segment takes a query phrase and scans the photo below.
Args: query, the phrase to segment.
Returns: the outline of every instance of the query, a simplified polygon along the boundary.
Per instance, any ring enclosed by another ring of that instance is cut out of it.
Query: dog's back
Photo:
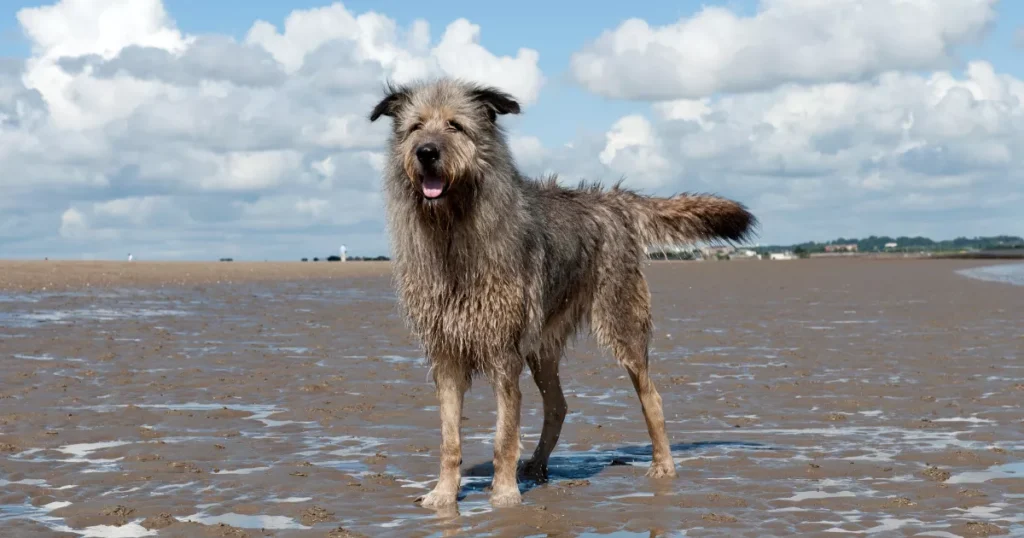
[[[519,184],[531,208],[532,226],[522,228],[522,232],[536,236],[522,239],[543,252],[542,274],[536,276],[543,284],[546,319],[555,316],[572,295],[590,295],[598,278],[623,280],[635,277],[645,258],[646,246],[687,244],[714,239],[737,241],[745,239],[756,220],[743,205],[714,196],[684,194],[669,198],[645,196],[616,185],[607,190],[596,184],[581,184],[575,188],[560,186],[552,176],[542,181],[523,179]]]

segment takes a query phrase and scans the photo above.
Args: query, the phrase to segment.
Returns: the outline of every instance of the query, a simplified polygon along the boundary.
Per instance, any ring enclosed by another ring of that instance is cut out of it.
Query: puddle
[[[246,515],[234,513],[227,513],[213,516],[200,513],[194,515],[177,518],[181,521],[194,522],[209,525],[225,524],[245,529],[289,530],[294,529],[307,529],[311,527],[303,525],[292,518],[281,516],[253,515]]]
[[[68,532],[68,529],[62,525],[63,519],[49,515],[51,512],[71,505],[73,503],[66,501],[54,501],[41,506],[26,505],[10,505],[0,504],[0,527],[11,525],[13,521],[21,519],[32,521],[50,529],[56,532]]]
[[[962,270],[957,273],[967,277],[980,280],[1010,284],[1020,286],[1024,286],[1024,264],[1012,263],[1014,264],[1003,264]]]
[[[1024,478],[1024,462],[1017,462],[1013,463],[993,466],[986,470],[982,471],[964,472],[952,476],[945,482],[951,484],[978,484],[987,482],[991,480],[1013,478]]]

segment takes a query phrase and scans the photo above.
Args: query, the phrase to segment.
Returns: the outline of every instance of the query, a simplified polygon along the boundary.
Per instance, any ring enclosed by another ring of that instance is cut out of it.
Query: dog
[[[656,478],[677,476],[666,431],[661,398],[649,374],[648,349],[652,331],[649,290],[642,269],[648,246],[712,240],[737,241],[747,239],[759,223],[743,204],[716,196],[686,193],[669,198],[650,197],[622,187],[582,183],[576,189],[560,186],[556,177],[526,178],[517,168],[498,117],[522,112],[516,99],[501,89],[450,77],[401,85],[389,84],[369,116],[371,123],[385,116],[392,119],[383,174],[387,227],[392,246],[393,276],[401,310],[414,336],[420,341],[431,370],[439,404],[441,424],[440,469],[436,487],[414,502],[433,509],[456,504],[461,482],[461,420],[465,393],[476,375],[486,376],[494,391],[498,406],[490,501],[493,507],[521,504],[518,476],[545,481],[548,459],[557,442],[568,409],[559,378],[559,364],[567,341],[585,326],[626,371],[639,398],[653,449],[648,476]],[[541,436],[531,459],[520,466],[520,376],[527,365],[543,398],[544,418]]]

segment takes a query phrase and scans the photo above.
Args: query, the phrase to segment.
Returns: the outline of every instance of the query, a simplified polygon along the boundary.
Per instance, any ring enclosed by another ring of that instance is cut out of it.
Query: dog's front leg
[[[497,400],[497,424],[494,445],[494,474],[492,482],[491,506],[509,506],[521,504],[521,497],[518,485],[517,469],[520,455],[520,423],[521,395],[519,380],[522,369],[522,361],[511,361],[515,366],[509,366],[492,380]]]
[[[443,369],[435,372],[435,378],[441,422],[441,446],[439,479],[434,489],[426,495],[415,500],[425,507],[437,508],[456,504],[461,482],[460,466],[462,461],[461,440],[461,420],[464,397],[468,384],[466,376]]]

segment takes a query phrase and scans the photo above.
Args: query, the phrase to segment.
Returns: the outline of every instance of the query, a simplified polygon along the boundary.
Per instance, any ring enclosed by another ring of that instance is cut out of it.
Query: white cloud
[[[464,19],[459,19],[448,26],[439,44],[434,51],[438,66],[445,72],[457,77],[473,80],[478,79],[507,89],[514,96],[527,105],[534,103],[544,81],[541,73],[533,68],[539,60],[539,53],[530,49],[520,48],[514,58],[510,57],[498,58],[479,44],[480,27]]]
[[[652,105],[650,115],[627,115],[611,125],[602,143],[579,144],[571,148],[522,151],[534,157],[523,161],[530,171],[539,172],[573,163],[600,162],[600,168],[583,168],[581,176],[613,180],[625,174],[627,185],[666,194],[685,190],[718,192],[749,203],[764,221],[765,235],[797,240],[877,233],[901,234],[911,225],[932,235],[1023,233],[1018,207],[1024,200],[1024,81],[995,71],[987,62],[971,62],[962,77],[943,71],[928,74],[888,73],[863,82],[840,82],[806,85],[790,84],[770,90],[694,100],[666,101]],[[564,180],[570,184],[578,179],[575,172]]]
[[[60,236],[67,238],[74,238],[78,237],[86,232],[88,228],[84,215],[75,208],[69,208],[61,215]]]
[[[202,188],[212,190],[222,189],[233,190],[263,190],[280,185],[290,177],[300,174],[302,154],[292,150],[273,150],[257,152],[234,152],[223,155],[216,155],[216,173],[202,178],[200,182]]]
[[[502,57],[480,46],[481,28],[460,18],[434,36],[423,20],[404,27],[382,13],[353,14],[340,4],[292,12],[280,26],[257,20],[240,41],[224,35],[192,35],[177,27],[158,0],[64,0],[52,6],[20,10],[18,19],[33,48],[28,60],[0,59],[0,255],[10,256],[139,257],[298,257],[330,254],[343,241],[353,254],[386,251],[379,180],[387,125],[366,120],[386,78],[401,80],[443,73],[500,85],[528,105],[536,102],[545,82],[535,50],[523,49]],[[682,191],[717,192],[748,203],[763,221],[766,238],[787,241],[878,233],[935,235],[1023,233],[1017,207],[1024,203],[1024,82],[981,61],[970,62],[961,74],[946,66],[957,45],[971,41],[993,20],[988,0],[876,0],[854,3],[850,0],[766,0],[753,18],[712,7],[659,30],[631,20],[590,45],[574,59],[574,74],[597,94],[650,100],[561,146],[545,145],[542,132],[511,132],[510,143],[519,164],[530,174],[558,173],[568,185],[584,179],[609,183],[625,178],[626,185],[661,194]],[[543,122],[574,122],[577,118],[547,115]]]
[[[459,19],[449,24],[436,47],[430,48],[429,26],[423,21],[418,21],[406,29],[400,29],[392,19],[373,12],[354,16],[338,2],[327,7],[293,12],[286,20],[283,34],[264,21],[258,21],[247,34],[246,42],[266,49],[290,74],[299,71],[314,54],[328,44],[337,49],[339,44],[354,62],[371,62],[381,66],[390,73],[393,80],[401,83],[443,72],[450,75],[489,83],[504,88],[527,105],[535,102],[544,80],[537,66],[539,54],[533,49],[520,49],[515,57],[497,57],[479,44],[481,28],[465,19]]]
[[[241,42],[224,35],[190,35],[176,25],[160,0],[61,0],[53,5],[18,10],[17,18],[32,47],[27,60],[0,60],[0,186],[6,194],[0,202],[0,244],[7,255],[50,255],[103,256],[112,248],[116,257],[130,245],[139,258],[199,253],[205,257],[219,255],[208,248],[239,249],[238,242],[254,242],[271,255],[294,257],[332,252],[339,237],[361,237],[365,244],[346,239],[352,250],[379,253],[386,249],[378,188],[386,128],[365,119],[380,96],[383,81],[448,74],[498,85],[532,105],[543,84],[536,50],[522,49],[514,56],[496,56],[479,44],[480,28],[463,19],[453,21],[435,41],[423,20],[401,28],[393,19],[378,13],[352,13],[339,3],[289,14],[280,31],[270,22],[255,21]],[[303,237],[274,238],[276,233],[297,234]]]
[[[945,68],[950,62],[953,48],[980,38],[994,21],[996,0],[762,0],[756,15],[745,17],[721,7],[705,7],[699,13],[657,28],[640,19],[629,19],[591,42],[573,56],[570,69],[575,79],[593,92],[609,97],[656,100],[706,97],[721,92],[762,90],[787,82],[814,83],[863,80],[887,71]]]
[[[652,125],[645,117],[638,115],[629,115],[618,120],[606,134],[606,144],[598,156],[599,161],[611,170],[629,176],[631,185],[644,188],[658,187],[660,180],[671,179],[670,172],[671,163],[662,154],[659,141]]]
[[[539,164],[545,158],[548,153],[541,140],[535,136],[523,135],[509,136],[509,145],[514,157],[519,165],[524,166],[531,166]]]

